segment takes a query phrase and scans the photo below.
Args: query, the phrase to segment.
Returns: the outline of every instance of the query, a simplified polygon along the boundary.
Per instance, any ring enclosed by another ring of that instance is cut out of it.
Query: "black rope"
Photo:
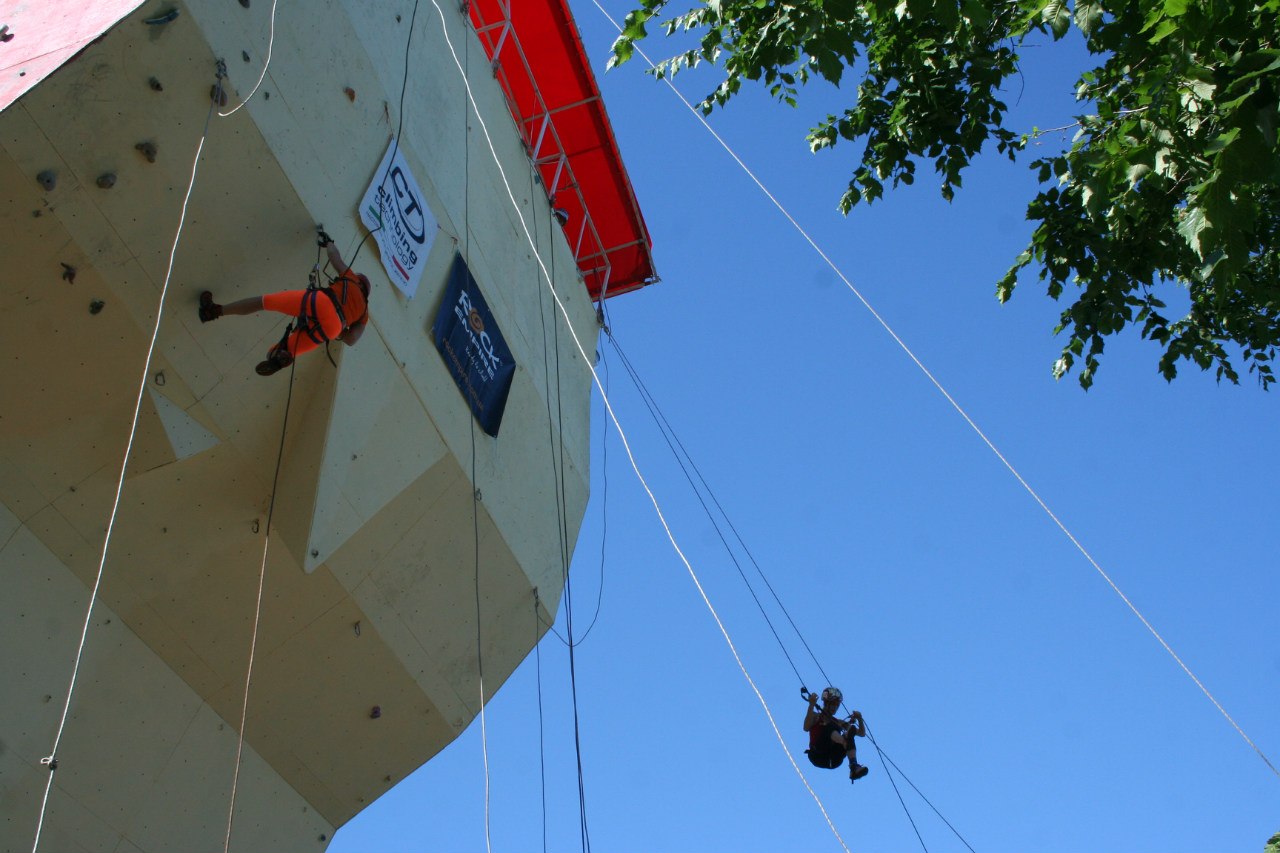
[[[684,446],[679,440],[670,424],[612,334],[606,329],[606,334],[621,358],[624,366],[640,394],[654,421],[682,471],[737,571],[747,588],[797,679],[803,686],[804,680],[734,552],[689,470],[696,467]],[[709,494],[710,489],[699,472],[698,477]]]
[[[547,853],[547,817],[546,794],[545,761],[544,718],[542,687],[542,677],[539,626],[541,619],[539,608],[540,603],[535,587],[534,608],[535,621],[534,630],[534,647],[536,659],[536,667],[538,711],[540,774],[541,805],[542,819],[542,841],[543,853]]]
[[[404,104],[410,65],[410,51],[413,38],[415,22],[420,0],[415,0],[409,24],[409,31],[404,54],[404,68],[398,109],[399,113],[397,131],[393,143],[391,156],[379,186],[384,187],[395,159],[403,127],[404,113]],[[368,238],[376,231],[381,230],[384,225],[380,222],[378,228],[368,231],[360,241],[348,262],[348,266],[354,266],[355,261]]]
[[[607,538],[608,480],[607,453],[609,431],[609,420],[603,417],[601,445],[602,449],[601,472],[602,483],[601,510],[600,574],[595,611],[590,624],[577,641],[580,644],[585,641],[597,623],[601,610],[605,577]],[[608,365],[602,358],[604,366],[604,379],[605,395],[608,395],[610,387]]]
[[[917,838],[925,852],[928,853],[928,849],[894,779],[886,763],[886,757],[872,736],[864,720],[863,725],[866,729],[868,738],[877,751],[881,759],[886,775],[890,782]]]
[[[868,727],[868,737],[879,754],[883,762],[887,762],[921,798],[968,849],[972,853],[977,853],[967,841],[897,765],[887,753],[877,744]]]
[[[803,686],[804,681],[750,582],[747,578],[702,496],[701,491],[693,482],[683,460],[687,460],[702,486],[765,584],[824,680],[828,685],[833,683],[746,543],[667,418],[612,333],[606,323],[603,330],[620,357],[626,370],[640,393],[641,397],[699,500],[725,548],[797,678]],[[972,853],[973,849],[964,838],[909,778],[892,761],[871,735],[868,728],[868,736],[880,757],[886,772],[915,834],[927,853],[927,849],[909,809],[888,769],[889,763]]]

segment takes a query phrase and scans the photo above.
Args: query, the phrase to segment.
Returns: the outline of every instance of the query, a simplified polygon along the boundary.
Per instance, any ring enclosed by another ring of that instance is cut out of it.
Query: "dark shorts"
[[[825,769],[836,769],[842,765],[846,756],[845,752],[839,745],[832,742],[829,750],[810,749],[805,751],[810,761],[814,766]]]

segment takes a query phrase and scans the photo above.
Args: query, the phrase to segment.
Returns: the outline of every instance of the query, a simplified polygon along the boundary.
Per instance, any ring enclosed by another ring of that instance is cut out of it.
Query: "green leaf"
[[[1051,0],[1045,6],[1041,13],[1042,20],[1051,28],[1055,40],[1064,37],[1070,25],[1071,16],[1066,0]]]
[[[1167,18],[1160,21],[1152,36],[1147,40],[1152,44],[1156,44],[1179,29],[1179,25],[1177,21]]]
[[[1087,36],[1091,35],[1093,31],[1103,18],[1103,9],[1101,3],[1095,2],[1077,2],[1073,16],[1077,27]]]
[[[1201,235],[1208,224],[1205,212],[1202,208],[1188,208],[1177,227],[1178,231],[1199,257],[1203,255],[1201,245]]]
[[[1228,131],[1217,136],[1208,143],[1205,147],[1205,153],[1210,155],[1217,154],[1230,145],[1240,135],[1240,128],[1233,128]]]

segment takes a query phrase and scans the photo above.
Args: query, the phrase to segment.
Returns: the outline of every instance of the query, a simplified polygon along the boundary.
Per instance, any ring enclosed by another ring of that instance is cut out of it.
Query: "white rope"
[[[1070,541],[1244,740],[1278,777],[1280,772],[1120,588],[978,425],[840,269],[717,132],[673,84],[669,76],[661,78],[671,90],[815,251],[978,436]],[[622,29],[597,0],[591,1],[621,34]],[[657,65],[637,46],[636,51],[653,70]]]
[[[275,25],[278,0],[273,0],[270,18],[269,40],[266,58],[259,78],[250,93],[242,102],[232,109],[226,112],[218,112],[219,117],[228,117],[243,108],[252,98],[264,80],[271,61],[274,42]]]
[[[269,512],[265,533],[260,570],[257,588],[254,616],[243,697],[241,717],[237,735],[237,744],[227,821],[224,839],[224,853],[229,851],[237,797],[238,784],[241,768],[251,682],[256,654],[256,643],[258,639],[270,535],[271,521]],[[273,485],[272,504],[275,497],[275,489]],[[287,422],[287,410],[285,416]]]
[[[490,787],[490,772],[487,745],[487,732],[485,710],[486,701],[483,678],[479,679],[480,702],[481,739],[484,774],[484,828],[486,849],[488,853],[492,853],[491,834]]]
[[[213,108],[211,104],[193,162],[189,183],[183,200],[179,221],[171,247],[166,273],[158,301],[157,313],[149,341],[144,367],[138,389],[128,438],[120,469],[93,587],[84,620],[63,710],[50,754],[40,762],[50,769],[42,799],[31,853],[38,851],[52,785],[57,766],[57,753],[68,720],[70,707],[82,662],[93,612],[96,605],[104,573],[105,562],[121,499],[127,467],[136,435],[142,401],[150,374],[150,365],[155,349],[167,294],[170,284],[177,250],[185,224],[189,201],[192,194],[204,145],[208,134],[209,118]]]
[[[448,32],[446,19],[437,0],[431,0],[440,18],[443,34],[453,59],[459,71],[473,111],[476,116],[513,208],[550,292],[566,322],[566,326],[601,395],[605,407],[620,437],[633,471],[647,494],[670,543],[687,570],[700,595],[720,630],[740,670],[761,704],[779,742],[800,779],[814,800],[832,832],[844,850],[849,853],[849,849],[831,819],[820,798],[810,785],[795,760],[780,731],[770,707],[746,668],[728,632],[701,584],[690,562],[679,545],[655,495],[641,471],[630,444],[590,358],[575,330],[568,312],[557,292],[517,201],[493,143],[485,121],[479,110],[469,84],[467,74],[460,61]]]

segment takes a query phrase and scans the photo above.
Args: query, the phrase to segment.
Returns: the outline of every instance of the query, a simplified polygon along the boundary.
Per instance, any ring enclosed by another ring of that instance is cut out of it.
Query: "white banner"
[[[427,257],[436,235],[438,224],[426,203],[425,198],[410,170],[402,151],[393,139],[361,203],[360,212],[361,220],[371,231],[379,247],[384,267],[389,277],[408,298],[412,298],[416,292]]]

